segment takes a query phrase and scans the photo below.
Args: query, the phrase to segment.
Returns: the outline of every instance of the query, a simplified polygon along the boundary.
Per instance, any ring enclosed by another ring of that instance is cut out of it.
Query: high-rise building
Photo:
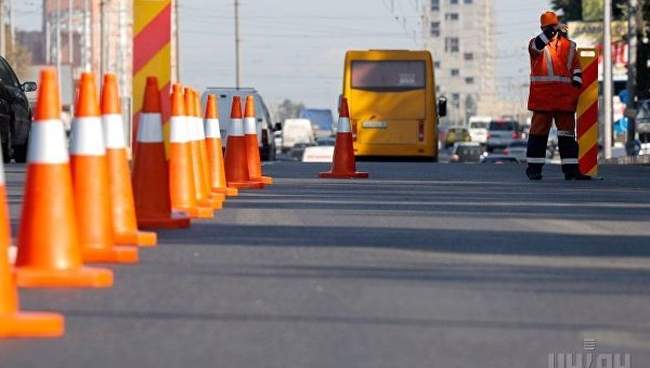
[[[448,117],[442,121],[449,125],[462,125],[473,115],[494,115],[494,108],[496,100],[496,86],[494,69],[493,0],[425,0],[423,41],[425,49],[430,50],[434,59],[438,90],[438,94],[446,96],[448,100]]]

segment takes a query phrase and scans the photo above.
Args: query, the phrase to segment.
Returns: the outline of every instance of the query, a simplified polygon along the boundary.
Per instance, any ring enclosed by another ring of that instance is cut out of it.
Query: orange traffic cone
[[[165,155],[162,126],[162,111],[157,77],[148,77],[144,97],[144,103],[140,116],[136,150],[132,177],[137,223],[139,227],[151,229],[175,229],[186,228],[190,226],[190,219],[183,214],[173,213],[171,207],[169,171],[168,164]]]
[[[109,189],[108,165],[104,143],[103,131],[94,77],[93,73],[82,73],[80,78],[75,109],[75,117],[72,121],[70,150],[71,156],[71,165],[75,203],[79,235],[84,261],[89,262],[101,262],[134,263],[138,261],[138,249],[134,247],[120,246],[114,245],[111,211],[112,200]]]
[[[264,176],[262,174],[261,162],[257,134],[257,127],[255,106],[253,96],[247,96],[246,101],[244,117],[244,126],[246,147],[248,167],[248,171],[251,181],[258,182],[265,184],[272,184],[272,177]]]
[[[185,108],[182,86],[175,84],[173,88],[171,99],[172,111],[170,124],[169,164],[171,201],[173,211],[179,213],[185,213],[192,217],[201,218],[213,218],[213,208],[198,205],[195,182],[193,171],[193,159],[190,145],[189,126]]]
[[[244,134],[241,105],[241,100],[239,96],[234,96],[233,99],[231,113],[231,125],[229,132],[225,153],[225,167],[227,183],[229,187],[246,189],[263,188],[264,184],[260,182],[251,181],[248,170],[248,164],[246,148],[246,141]]]
[[[19,302],[13,272],[8,257],[8,248],[11,240],[9,218],[9,212],[6,199],[6,192],[2,154],[0,149],[0,338],[13,337],[55,337],[62,336],[64,332],[64,319],[62,315],[47,313],[24,313],[19,311]]]
[[[17,284],[22,287],[110,287],[114,281],[111,270],[83,267],[75,213],[70,166],[64,129],[60,117],[60,100],[56,72],[52,69],[45,69],[41,73],[37,105],[31,129],[25,190],[18,242],[18,252],[16,262]]]
[[[193,90],[194,102],[195,102],[194,113],[195,122],[199,140],[199,149],[201,157],[202,168],[205,174],[204,175],[205,182],[204,187],[213,202],[218,203],[219,207],[217,208],[222,208],[224,202],[227,194],[216,192],[211,190],[211,181],[210,160],[208,155],[205,131],[204,122],[201,113],[201,104],[198,91]]]
[[[331,172],[322,172],[318,175],[322,178],[368,178],[368,173],[364,172],[357,172],[353,146],[353,140],[349,116],[348,99],[342,96],[339,114],[338,128],[336,137],[335,148]]]
[[[184,98],[186,109],[186,119],[189,132],[190,147],[192,159],[192,167],[195,189],[197,203],[201,206],[209,207],[214,209],[218,209],[222,208],[222,201],[211,197],[211,192],[208,187],[209,182],[203,161],[204,156],[201,151],[201,142],[204,142],[205,137],[202,123],[196,115],[196,104],[194,91],[190,88],[185,88],[184,94]]]
[[[138,231],[132,185],[131,184],[127,149],[118,91],[117,77],[113,74],[105,74],[101,97],[101,108],[109,176],[109,189],[112,202],[111,210],[114,240],[116,244],[126,245],[155,246],[157,241],[156,233]]]
[[[221,138],[218,110],[216,96],[212,95],[208,95],[205,112],[204,127],[206,138],[206,146],[208,158],[209,169],[211,182],[211,190],[216,193],[220,193],[229,196],[238,196],[238,189],[227,187],[226,180],[223,156],[223,150]]]

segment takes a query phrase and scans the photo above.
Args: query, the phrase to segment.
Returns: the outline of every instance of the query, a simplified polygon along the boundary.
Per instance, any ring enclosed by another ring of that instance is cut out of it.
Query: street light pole
[[[612,133],[613,111],[612,104],[613,98],[612,61],[611,38],[611,16],[612,0],[604,0],[604,12],[603,27],[604,31],[603,44],[603,62],[604,114],[604,127],[603,131],[604,137],[603,143],[604,147],[604,158],[609,160],[612,156]]]
[[[235,18],[235,40],[236,74],[236,88],[240,89],[240,45],[239,22],[239,0],[234,0]]]

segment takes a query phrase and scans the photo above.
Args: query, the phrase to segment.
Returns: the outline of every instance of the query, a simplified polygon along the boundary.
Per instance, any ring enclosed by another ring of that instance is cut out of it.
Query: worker
[[[542,180],[542,169],[546,159],[546,150],[549,132],[554,120],[558,133],[558,142],[563,172],[566,180],[589,180],[590,176],[581,175],[578,165],[578,146],[575,136],[575,115],[578,99],[582,86],[582,71],[580,67],[575,43],[568,38],[568,26],[560,23],[557,14],[549,10],[541,15],[541,33],[529,42],[529,50],[531,66],[530,89],[528,107],[533,113],[527,149],[527,159],[528,165],[526,173],[530,180]]]

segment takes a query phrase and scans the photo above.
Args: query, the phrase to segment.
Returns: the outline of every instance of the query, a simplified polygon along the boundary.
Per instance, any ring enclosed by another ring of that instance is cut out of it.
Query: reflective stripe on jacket
[[[534,111],[559,111],[576,112],[580,89],[572,86],[572,80],[581,83],[582,72],[579,63],[575,42],[563,37],[556,37],[548,42],[542,51],[536,48],[534,39],[530,41],[529,46],[530,59],[531,63],[530,90],[528,105],[528,109]]]

